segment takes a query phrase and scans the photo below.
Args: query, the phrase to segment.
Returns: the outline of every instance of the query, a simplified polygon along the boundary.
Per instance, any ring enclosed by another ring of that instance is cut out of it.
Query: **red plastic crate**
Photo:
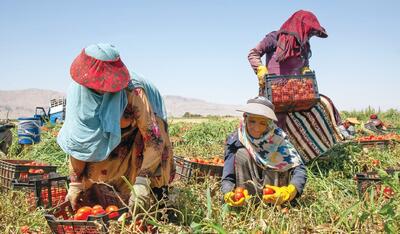
[[[21,182],[29,182],[30,178],[34,177],[35,179],[39,176],[44,179],[48,178],[48,174],[51,172],[56,172],[58,166],[44,165],[26,165],[24,164],[35,162],[34,160],[17,160],[12,159],[8,160],[0,160],[0,187],[7,189],[12,189],[14,183]]]
[[[57,206],[65,202],[67,191],[67,186],[69,181],[67,176],[61,176],[55,173],[50,173],[48,179],[36,178],[31,178],[29,182],[25,183],[20,182],[14,183],[13,187],[16,189],[19,189],[28,193],[27,198],[29,204],[33,207],[37,207],[42,206],[46,208],[49,208]]]
[[[303,75],[269,75],[265,76],[266,82],[265,96],[274,104],[275,108],[275,112],[292,112],[297,111],[308,110],[314,106],[320,101],[320,97],[316,80],[315,73],[311,72]]]
[[[75,213],[73,210],[69,201],[68,201],[55,208],[50,212],[44,215],[50,228],[52,233],[61,234],[76,234],[80,233],[81,234],[85,233],[90,234],[94,234],[107,233],[107,228],[110,220],[116,220],[124,213],[128,213],[128,207],[121,208],[117,211],[119,215],[111,219],[110,219],[108,215],[89,216],[88,221],[73,220],[72,218]]]

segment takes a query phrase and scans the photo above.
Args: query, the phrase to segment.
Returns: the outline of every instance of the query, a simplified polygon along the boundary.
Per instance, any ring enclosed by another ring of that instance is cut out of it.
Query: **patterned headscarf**
[[[283,24],[278,32],[278,40],[276,52],[277,54],[277,62],[281,62],[285,60],[290,57],[296,57],[303,56],[309,58],[311,52],[309,44],[309,39],[314,35],[319,37],[326,38],[327,34],[324,28],[320,24],[317,18],[313,13],[308,11],[301,10],[296,12]]]
[[[277,127],[276,124],[271,121],[266,132],[259,138],[254,138],[249,135],[247,131],[246,125],[244,120],[242,120],[240,126],[238,129],[238,133],[239,141],[243,144],[255,161],[257,165],[264,169],[271,169],[282,172],[286,171],[297,166],[301,164],[302,160],[300,156],[294,147],[287,139],[287,137],[283,130]]]

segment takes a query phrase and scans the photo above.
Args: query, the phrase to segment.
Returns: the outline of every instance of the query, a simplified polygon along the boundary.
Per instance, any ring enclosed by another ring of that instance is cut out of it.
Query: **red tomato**
[[[29,230],[29,226],[25,226],[27,225],[20,227],[21,234],[22,233],[29,233],[30,231]]]
[[[240,192],[235,192],[234,197],[234,201],[236,201],[236,202],[240,200],[242,198],[244,198],[244,194]]]
[[[81,213],[85,215],[86,216],[85,220],[87,217],[88,216],[92,214],[92,208],[88,206],[84,206],[80,208],[79,208],[77,212],[77,213]]]
[[[394,192],[392,188],[390,187],[385,187],[383,191],[383,192],[386,197],[390,197],[389,198],[394,196]]]
[[[95,209],[94,207],[92,210],[92,215],[102,215],[106,214],[106,211],[100,206],[100,208]]]
[[[193,162],[197,163],[198,161],[198,159],[197,158],[193,158],[192,160],[191,158],[191,162]]]
[[[135,231],[139,232],[140,233],[144,233],[146,230],[146,228],[144,224],[143,225],[143,220],[137,220],[135,223]]]
[[[79,212],[74,215],[74,220],[86,220],[88,216],[89,215],[87,215],[83,213],[79,213]]]
[[[106,210],[105,210],[109,217],[111,219],[119,216],[118,212],[115,212],[119,210],[117,206],[113,205],[111,205],[107,207]]]
[[[105,209],[100,205],[98,204],[92,207],[93,211],[95,209]]]
[[[42,169],[39,169],[35,170],[35,173],[38,174],[43,174],[44,172],[44,170]]]
[[[376,159],[372,160],[372,165],[375,166],[379,166],[380,164],[380,160]]]
[[[237,187],[234,191],[234,193],[243,193],[245,189],[241,187]]]
[[[263,194],[266,195],[270,195],[275,193],[275,192],[272,188],[268,187],[263,189]]]
[[[120,210],[119,209],[117,206],[113,205],[109,205],[109,207],[108,205],[105,211],[108,213],[116,211]]]

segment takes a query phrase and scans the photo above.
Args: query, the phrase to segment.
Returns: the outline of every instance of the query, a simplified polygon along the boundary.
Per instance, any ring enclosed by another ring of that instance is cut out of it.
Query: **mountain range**
[[[34,115],[36,107],[44,107],[46,111],[50,105],[50,99],[56,99],[65,97],[65,93],[50,90],[36,89],[26,89],[24,90],[0,90],[0,119],[6,119],[8,114],[8,118],[13,119],[20,117],[31,117]],[[235,111],[238,105],[230,105],[211,103],[203,100],[171,95],[167,95],[163,97],[166,104],[167,112],[169,117],[181,117],[186,113],[194,114],[204,116],[210,115],[221,116],[238,116],[241,114]]]

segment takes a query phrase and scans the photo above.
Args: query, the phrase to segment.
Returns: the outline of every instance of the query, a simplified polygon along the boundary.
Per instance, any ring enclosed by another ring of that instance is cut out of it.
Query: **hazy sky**
[[[320,92],[332,98],[339,109],[346,110],[365,108],[369,105],[376,108],[400,108],[400,1],[252,1],[206,0],[156,1],[82,1],[35,1],[1,0],[0,5],[0,90],[38,88],[65,91],[70,82],[69,67],[73,60],[85,46],[99,42],[113,43],[119,50],[122,59],[129,69],[143,75],[157,85],[163,95],[176,95],[201,99],[212,102],[230,104],[241,104],[258,92],[257,79],[250,67],[247,58],[248,53],[268,32],[278,29],[291,14],[300,9],[311,10],[317,15],[322,26],[326,28],[329,35],[327,39],[311,38],[311,46],[313,54],[309,64],[316,72]]]

